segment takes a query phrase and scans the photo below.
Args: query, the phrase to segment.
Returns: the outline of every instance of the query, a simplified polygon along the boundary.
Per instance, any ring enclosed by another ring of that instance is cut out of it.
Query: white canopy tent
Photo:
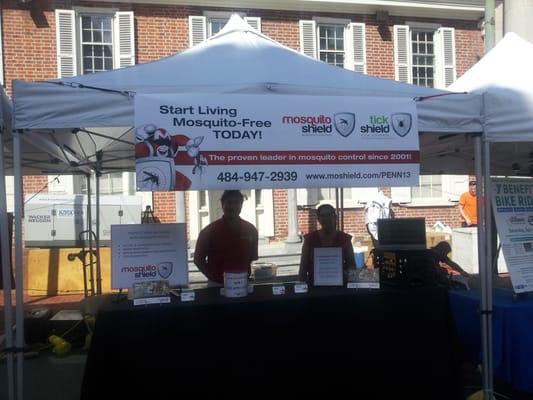
[[[22,138],[18,151],[14,151],[14,143],[11,130],[12,122],[12,104],[2,87],[0,93],[0,132],[1,136],[0,159],[0,219],[1,259],[4,302],[4,324],[6,338],[7,360],[8,385],[7,389],[9,398],[14,395],[14,357],[16,353],[19,388],[18,397],[22,398],[22,382],[23,352],[10,350],[17,349],[22,350],[24,344],[23,291],[16,290],[16,326],[23,327],[16,330],[16,340],[14,340],[12,327],[13,323],[11,289],[11,253],[9,235],[10,229],[7,208],[5,177],[9,175],[74,174],[90,174],[90,168],[78,166],[79,160],[63,151],[54,144],[53,138],[44,136],[36,132],[30,132]],[[23,278],[20,270],[15,274],[16,288],[22,287]],[[15,234],[21,235],[21,226],[20,221],[15,227]],[[22,207],[22,198],[19,202],[19,214]],[[22,247],[17,252],[22,255]]]
[[[252,28],[238,16],[234,15],[223,30],[203,43],[185,51],[153,62],[111,71],[42,82],[13,81],[13,93],[15,113],[14,127],[28,132],[35,129],[46,132],[53,132],[54,142],[60,148],[100,172],[119,170],[134,170],[133,141],[133,99],[136,94],[157,93],[220,93],[334,95],[385,97],[405,97],[417,99],[419,132],[449,134],[482,132],[480,119],[481,101],[480,97],[420,87],[364,75],[332,66],[305,56],[274,41]],[[442,144],[449,145],[436,138],[426,139],[431,146],[421,152],[423,173],[442,170]],[[465,155],[461,161],[456,156],[452,165],[458,170],[473,170],[472,156]],[[467,136],[461,140],[471,145],[471,138]],[[422,149],[426,148],[422,139]]]
[[[448,135],[460,135],[463,143],[474,143],[470,136],[482,133],[481,114],[481,97],[415,86],[364,75],[332,66],[303,55],[272,40],[249,26],[238,16],[234,15],[222,31],[198,46],[160,60],[118,70],[41,82],[13,81],[15,143],[30,132],[52,135],[54,144],[61,153],[65,152],[79,161],[79,165],[85,165],[100,173],[116,169],[134,170],[133,100],[136,94],[159,93],[210,93],[214,94],[239,93],[264,95],[291,94],[315,96],[344,96],[412,98],[416,100],[419,132],[434,134],[427,152],[421,151],[422,170],[426,164],[429,172],[443,169],[441,152],[450,147],[446,142]],[[462,158],[463,163],[453,162],[459,174],[475,170],[471,154]],[[16,269],[22,268],[17,256]],[[424,138],[420,145],[424,149]]]
[[[493,387],[492,364],[492,276],[490,268],[493,258],[491,242],[492,231],[491,204],[491,175],[501,175],[501,167],[512,172],[504,174],[533,177],[533,44],[512,33],[508,33],[497,45],[450,87],[451,90],[468,91],[483,96],[484,141],[483,154],[484,194],[484,203],[480,211],[484,213],[485,248],[480,248],[484,253],[487,269],[482,277],[482,289],[481,305],[483,349],[483,379],[486,398],[492,395]],[[491,153],[490,143],[497,143],[497,150]]]
[[[333,95],[422,98],[436,96],[418,104],[419,128],[420,132],[447,133],[481,132],[479,116],[480,100],[475,96],[458,94],[445,96],[448,92],[409,85],[398,82],[364,75],[331,66],[303,55],[272,40],[252,28],[238,16],[234,15],[222,31],[198,46],[160,60],[113,71],[43,82],[14,81],[13,87],[16,129],[70,128],[89,127],[133,127],[133,98],[135,94],[158,93],[184,93],[188,92]]]
[[[533,44],[521,38],[514,33],[508,33],[500,42],[477,63],[448,88],[453,91],[466,91],[482,95],[484,100],[484,124],[487,140],[493,142],[518,142],[533,141],[533,120],[532,116],[533,108]]]

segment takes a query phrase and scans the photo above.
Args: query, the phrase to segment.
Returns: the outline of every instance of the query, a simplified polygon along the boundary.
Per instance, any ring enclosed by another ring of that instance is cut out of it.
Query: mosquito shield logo
[[[157,265],[158,274],[164,279],[167,279],[172,273],[173,267],[173,263],[171,262],[162,262],[158,264]]]
[[[356,118],[354,113],[342,112],[344,113],[338,113],[334,114],[334,124],[335,128],[339,134],[345,137],[349,136],[353,131],[355,127]]]
[[[401,137],[405,137],[410,131],[412,126],[412,115],[408,113],[397,113],[391,115],[391,119],[392,127],[396,134]]]

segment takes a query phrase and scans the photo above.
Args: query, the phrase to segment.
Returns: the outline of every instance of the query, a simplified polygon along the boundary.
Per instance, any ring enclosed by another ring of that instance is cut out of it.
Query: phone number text
[[[259,182],[264,181],[295,181],[298,179],[298,175],[296,171],[277,171],[265,172],[261,171],[255,172],[249,172],[247,171],[242,173],[234,172],[222,172],[217,175],[217,180],[223,182],[233,182],[244,181],[246,182],[255,181]]]

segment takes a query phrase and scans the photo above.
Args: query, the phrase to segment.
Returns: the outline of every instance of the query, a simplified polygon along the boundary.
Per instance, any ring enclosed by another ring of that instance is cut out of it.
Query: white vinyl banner
[[[496,224],[499,235],[503,253],[510,276],[514,291],[518,293],[533,291],[533,181],[522,179],[493,179],[492,184],[492,202]]]
[[[159,280],[167,280],[172,285],[186,286],[188,282],[188,274],[186,236],[185,224],[168,223],[164,224],[145,224],[111,225],[111,285],[113,289],[130,288],[136,283]]]
[[[412,186],[418,184],[419,164],[419,146],[416,107],[413,100],[393,98],[366,98],[343,96],[241,95],[184,95],[155,94],[135,96],[135,108],[137,191],[150,191],[264,188],[287,188],[389,186]]]

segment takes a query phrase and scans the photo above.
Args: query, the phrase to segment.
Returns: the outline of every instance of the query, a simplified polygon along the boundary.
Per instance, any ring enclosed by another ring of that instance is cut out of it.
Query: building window
[[[414,201],[418,199],[439,199],[443,197],[443,184],[441,175],[425,175],[419,177],[419,186],[413,187],[411,189],[411,196]]]
[[[82,74],[105,71],[113,69],[113,33],[112,28],[113,24],[113,20],[112,16],[102,15],[80,15],[81,41]]]
[[[428,87],[434,87],[434,71],[435,65],[434,42],[434,31],[430,30],[423,30],[413,29],[411,32],[412,58],[412,76],[413,84]]]
[[[320,189],[319,190],[318,197],[318,201],[321,202],[331,202],[335,201],[336,198],[335,193],[336,189],[334,188],[322,188]],[[352,190],[354,189],[348,188],[344,188],[343,193],[343,197],[345,201],[348,201],[352,200]],[[340,194],[340,188],[339,190],[339,196]]]
[[[331,65],[334,65],[343,68],[345,55],[344,52],[344,34],[345,26],[341,25],[331,25],[321,24],[317,27],[318,31],[319,59]]]
[[[435,24],[414,22],[407,25],[394,25],[394,45],[395,79],[402,82],[415,84],[426,87],[431,87],[444,89],[453,83],[456,77],[455,31],[454,27],[442,27]]]
[[[103,195],[122,195],[124,191],[123,184],[123,176],[121,172],[114,173],[104,174],[100,176],[100,193]],[[81,189],[82,194],[87,194],[87,181],[85,177],[80,177]],[[91,178],[91,191],[93,195],[96,191],[96,185],[94,175]]]
[[[214,36],[215,35],[225,26],[229,19],[225,18],[211,18],[209,19],[208,20],[208,37]]]

